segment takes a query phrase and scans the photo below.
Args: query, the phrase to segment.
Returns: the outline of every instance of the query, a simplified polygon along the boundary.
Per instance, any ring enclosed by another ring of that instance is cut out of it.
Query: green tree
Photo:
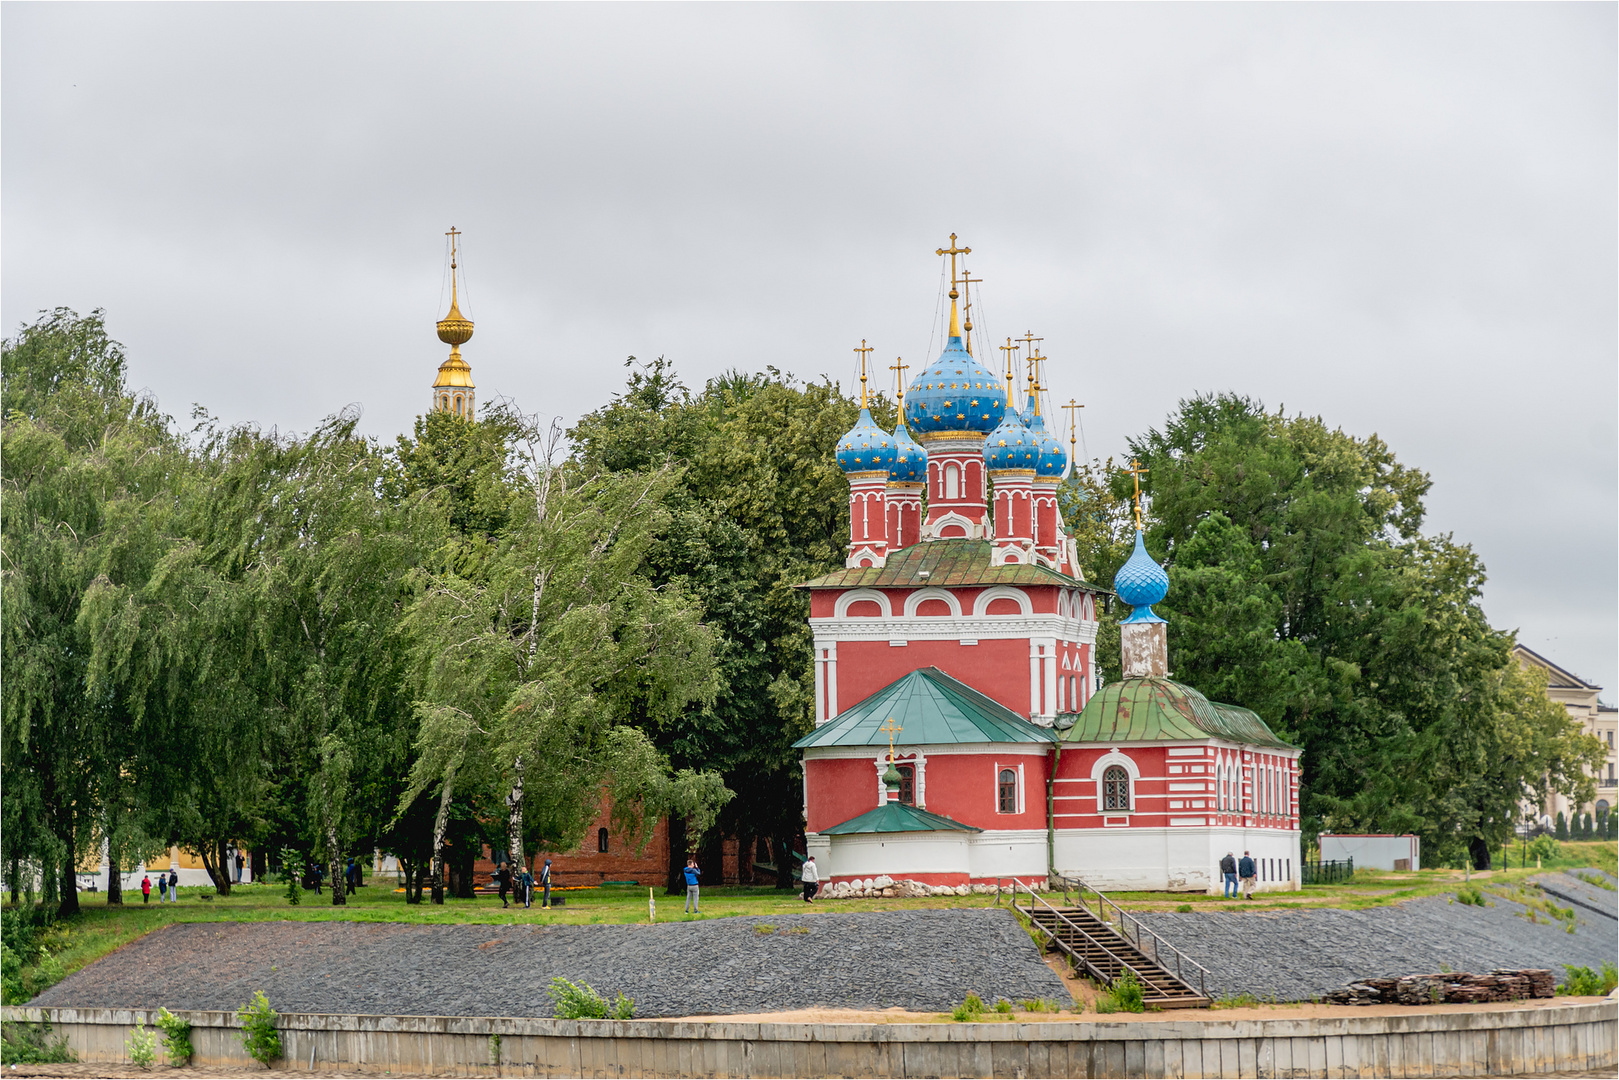
[[[1428,478],[1400,462],[1379,438],[1356,439],[1313,418],[1270,413],[1250,398],[1214,394],[1185,401],[1164,426],[1129,443],[1148,470],[1142,488],[1150,498],[1149,549],[1168,566],[1171,666],[1178,677],[1216,698],[1254,708],[1285,737],[1304,745],[1302,806],[1307,834],[1327,825],[1341,830],[1420,831],[1438,858],[1454,857],[1457,844],[1482,860],[1511,833],[1518,799],[1579,790],[1588,744],[1527,694],[1510,658],[1511,636],[1491,629],[1479,603],[1485,571],[1470,546],[1421,532]],[[1114,478],[1120,496],[1129,477]]]
[[[1563,811],[1558,811],[1556,815],[1554,833],[1556,839],[1560,841],[1565,841],[1570,840],[1567,820]]]
[[[87,317],[56,308],[0,345],[0,405],[6,417],[0,456],[3,622],[0,758],[4,763],[4,846],[14,890],[24,864],[40,867],[47,901],[59,903],[64,915],[78,911],[75,864],[103,836],[116,832],[115,857],[129,831],[120,812],[125,795],[103,802],[140,750],[139,737],[121,702],[88,688],[89,635],[81,617],[86,596],[101,581],[119,582],[145,576],[157,552],[172,445],[168,424],[153,403],[126,390],[124,350],[108,336],[100,310]]]

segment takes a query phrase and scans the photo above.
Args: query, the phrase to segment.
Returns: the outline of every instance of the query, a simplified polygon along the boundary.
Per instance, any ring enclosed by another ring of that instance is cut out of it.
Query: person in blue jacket
[[[699,889],[701,872],[694,858],[689,858],[683,872],[687,888],[685,912],[690,913],[700,913],[700,902]]]
[[[1245,849],[1244,856],[1239,860],[1238,873],[1241,880],[1241,885],[1247,899],[1251,901],[1257,884],[1256,878],[1257,874],[1255,861],[1251,856]]]

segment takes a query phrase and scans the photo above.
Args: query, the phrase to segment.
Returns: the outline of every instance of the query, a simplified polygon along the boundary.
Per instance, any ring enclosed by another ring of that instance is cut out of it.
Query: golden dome
[[[459,310],[454,294],[452,294],[452,305],[446,317],[436,323],[437,335],[442,342],[455,346],[466,343],[473,335],[474,323],[463,316]]]
[[[458,345],[452,345],[451,355],[439,368],[433,387],[473,387],[470,366],[460,357]],[[465,320],[459,321],[467,327],[467,336],[471,333],[471,324]],[[440,324],[440,337],[444,335],[443,327],[448,318]]]

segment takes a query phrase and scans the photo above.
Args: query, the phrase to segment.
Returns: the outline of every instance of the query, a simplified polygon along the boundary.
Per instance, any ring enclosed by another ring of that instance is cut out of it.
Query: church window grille
[[[1000,813],[1012,814],[1017,812],[1017,793],[1016,774],[1011,768],[1002,768],[998,774],[998,809]]]
[[[599,853],[609,853],[609,830],[604,827],[598,829],[597,836],[597,849]]]
[[[899,801],[904,804],[914,806],[916,802],[915,795],[915,765],[897,765],[896,769],[900,776],[899,793]]]
[[[961,483],[959,470],[956,465],[950,464],[945,467],[944,478],[945,499],[950,500],[956,500],[961,497],[960,492]]]
[[[1106,769],[1103,775],[1104,811],[1127,811],[1131,809],[1128,772],[1121,766],[1114,765]]]

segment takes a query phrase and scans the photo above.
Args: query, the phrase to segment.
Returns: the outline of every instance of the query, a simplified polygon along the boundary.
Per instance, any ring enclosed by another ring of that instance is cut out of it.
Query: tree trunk
[[[445,903],[443,853],[444,839],[447,828],[449,808],[453,792],[454,772],[453,767],[451,772],[447,775],[442,786],[440,804],[435,818],[431,860],[430,882],[432,891],[431,902],[437,906]]]
[[[1474,870],[1482,871],[1491,870],[1491,858],[1492,854],[1490,846],[1483,838],[1475,837],[1470,841],[1469,852],[1473,865]]]
[[[686,821],[684,816],[671,815],[668,819],[668,846],[666,894],[670,896],[683,896],[685,892],[683,869],[687,855],[686,842]]]
[[[515,760],[513,768],[513,786],[507,797],[508,813],[508,851],[513,863],[514,869],[518,871],[527,866],[525,847],[523,837],[523,818],[524,776],[522,759],[519,755]]]
[[[471,849],[464,846],[457,851],[456,857],[457,867],[455,897],[461,899],[475,899],[475,879],[474,867],[475,857]]]
[[[250,871],[252,880],[256,882],[263,881],[268,875],[268,865],[267,852],[261,847],[255,847],[251,853],[250,858]]]
[[[59,878],[61,892],[58,911],[61,916],[79,915],[80,909],[76,877],[76,851],[73,832],[70,825],[65,836],[58,835],[63,849]]]
[[[331,902],[333,906],[346,906],[347,882],[345,878],[335,825],[327,824],[327,844],[331,876],[332,898]]]
[[[794,887],[793,873],[794,853],[794,838],[790,836],[778,836],[773,841],[773,853],[777,876],[776,888],[791,891]]]
[[[122,891],[118,862],[109,844],[108,855],[108,867],[109,871],[107,891],[107,905],[112,906],[123,906]]]
[[[20,903],[20,860],[14,856],[10,861],[9,883],[11,904],[15,907]]]
[[[204,867],[216,889],[216,894],[223,896],[229,895],[229,883],[228,874],[225,870],[225,841],[215,840],[211,852],[209,843],[201,845]]]

